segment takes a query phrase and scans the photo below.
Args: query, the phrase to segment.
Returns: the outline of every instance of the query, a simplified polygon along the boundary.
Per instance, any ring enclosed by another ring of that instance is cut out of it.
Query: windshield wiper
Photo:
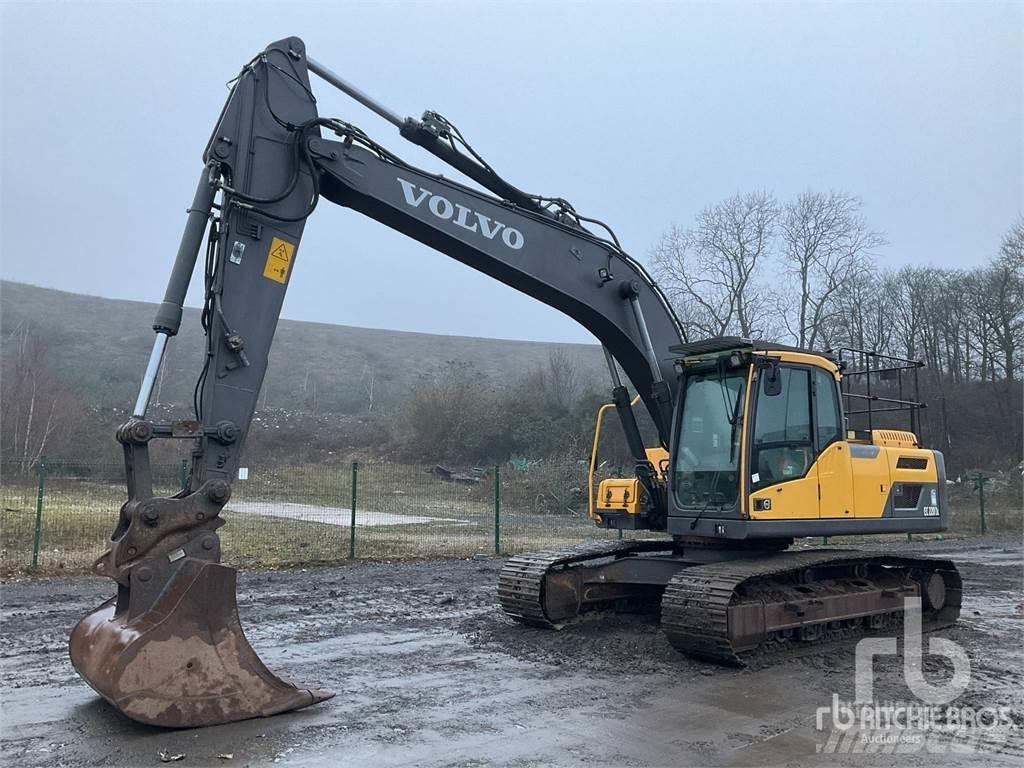
[[[713,477],[711,488],[707,494],[707,498],[704,505],[690,524],[690,531],[694,530],[704,513],[711,504],[712,499],[715,497],[720,471],[716,470]]]
[[[731,426],[730,437],[730,465],[735,458],[736,438],[736,432],[740,417],[739,411],[743,393],[745,388],[742,380],[738,389],[735,402],[733,406],[732,416],[729,421]]]

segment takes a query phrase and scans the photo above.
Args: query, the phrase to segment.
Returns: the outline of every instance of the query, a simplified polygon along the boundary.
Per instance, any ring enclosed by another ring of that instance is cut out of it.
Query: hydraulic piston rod
[[[607,363],[614,388],[620,387],[622,385],[621,380],[617,366],[613,356],[606,346],[602,345],[602,349]]]
[[[182,314],[182,308],[204,235],[216,192],[216,170],[213,164],[205,166],[201,174],[178,249],[163,301],[158,308],[153,326],[156,335],[132,415],[140,419],[145,416],[169,337],[175,335],[179,330]]]
[[[400,129],[404,126],[405,120],[397,113],[389,109],[352,84],[339,76],[331,70],[307,55],[306,59],[309,70],[371,110]]]
[[[217,174],[216,165],[212,163],[203,168],[191,206],[188,209],[188,217],[178,249],[163,301],[159,305],[153,325],[154,331],[172,336],[178,332],[182,315],[182,308],[210,216],[216,191]]]
[[[166,332],[158,331],[156,335],[140,389],[133,411],[133,416],[139,418],[145,417],[152,391],[156,380],[166,347],[169,336]]]
[[[652,374],[655,383],[661,382],[663,378],[658,360],[649,332],[638,297],[634,295],[629,299],[636,323],[638,327]]]

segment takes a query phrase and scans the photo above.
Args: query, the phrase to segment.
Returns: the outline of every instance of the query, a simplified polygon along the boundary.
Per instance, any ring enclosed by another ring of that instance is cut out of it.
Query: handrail
[[[592,519],[596,521],[597,517],[595,513],[594,490],[594,475],[596,470],[596,466],[600,434],[602,426],[604,414],[607,409],[616,407],[614,403],[606,403],[599,407],[596,420],[588,474],[588,516]],[[636,405],[640,401],[640,396],[638,393],[630,403],[631,407]]]

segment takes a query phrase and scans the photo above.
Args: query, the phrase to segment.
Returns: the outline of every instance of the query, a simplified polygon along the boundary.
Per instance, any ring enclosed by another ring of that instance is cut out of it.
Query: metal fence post
[[[180,463],[180,485],[182,490],[186,489],[188,482],[188,468],[186,459],[182,459]]]
[[[496,556],[500,554],[500,465],[495,465],[494,470],[494,552]]]
[[[987,533],[987,524],[985,512],[983,487],[986,479],[983,474],[979,472],[975,478],[975,482],[979,497],[980,532],[982,536]]]
[[[32,552],[31,567],[34,571],[37,568],[41,537],[41,522],[43,505],[46,464],[45,456],[40,458],[37,468],[38,482],[36,509]]]
[[[349,559],[355,559],[356,525],[357,483],[358,475],[358,462],[353,460],[351,468],[351,504],[350,521],[349,544]]]

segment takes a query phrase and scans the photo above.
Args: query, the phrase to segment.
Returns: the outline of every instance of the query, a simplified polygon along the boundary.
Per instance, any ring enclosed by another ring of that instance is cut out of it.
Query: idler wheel
[[[925,578],[923,593],[924,600],[927,606],[936,611],[940,610],[946,605],[947,595],[945,580],[940,573],[932,573]]]

